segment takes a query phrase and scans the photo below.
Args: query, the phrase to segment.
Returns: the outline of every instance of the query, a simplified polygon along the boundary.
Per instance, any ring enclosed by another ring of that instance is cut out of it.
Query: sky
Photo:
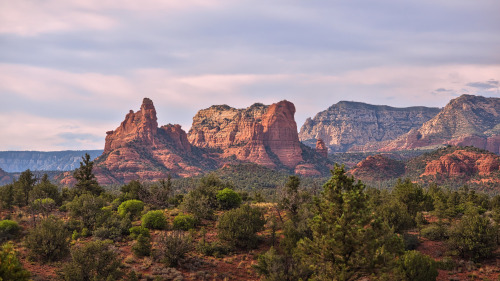
[[[464,94],[500,97],[500,0],[377,0],[275,0],[271,1],[243,0],[0,0],[0,150],[38,150],[42,151],[104,149],[105,132],[117,128],[130,109],[138,111],[144,96],[152,99],[156,107],[159,125],[180,123],[187,132],[197,111],[215,104],[225,104],[238,108],[245,108],[257,102],[269,104],[285,99],[295,103],[298,129],[309,118],[341,100],[356,101],[400,107],[417,106],[443,107],[451,99]]]

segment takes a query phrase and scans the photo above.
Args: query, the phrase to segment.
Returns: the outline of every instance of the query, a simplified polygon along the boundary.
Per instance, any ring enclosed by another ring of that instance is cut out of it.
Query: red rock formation
[[[326,158],[327,158],[328,154],[328,149],[325,144],[321,138],[318,138],[316,144],[316,152],[322,156]]]
[[[378,181],[391,179],[400,177],[404,174],[405,170],[404,164],[400,161],[389,158],[382,155],[376,155],[370,156],[360,162],[354,167],[349,172],[350,174],[359,179],[366,181]]]
[[[126,115],[125,119],[116,130],[107,132],[105,148],[103,155],[96,159],[96,176],[101,184],[106,184],[120,182],[127,182],[131,180],[153,180],[164,178],[169,174],[185,176],[199,175],[210,161],[196,156],[192,153],[192,148],[187,138],[187,134],[182,130],[180,125],[169,124],[158,128],[156,111],[152,101],[145,97],[139,111],[135,112],[131,111]]]
[[[435,160],[428,162],[425,168],[425,172],[420,176],[461,177],[468,178],[476,174],[483,176],[489,176],[493,172],[498,171],[500,163],[499,157],[493,154],[480,153],[471,151],[461,150],[457,150],[452,153],[444,155]]]
[[[297,127],[294,119],[295,109],[294,105],[286,100],[281,102],[267,106],[260,104],[255,104],[246,109],[235,109],[226,105],[220,106],[213,106],[207,109],[199,111],[193,119],[192,127],[187,137],[193,146],[215,148],[222,149],[222,158],[234,156],[239,160],[252,162],[272,168],[281,165],[294,169],[303,160],[302,151],[298,138]]]

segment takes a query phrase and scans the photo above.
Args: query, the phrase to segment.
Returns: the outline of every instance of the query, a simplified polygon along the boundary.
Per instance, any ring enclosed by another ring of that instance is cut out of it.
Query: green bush
[[[127,216],[131,216],[129,217],[132,218],[139,216],[142,211],[144,207],[144,203],[142,201],[133,199],[134,200],[128,200],[121,203],[118,208],[118,214],[123,217]]]
[[[66,229],[63,221],[52,216],[44,220],[38,225],[35,228],[31,229],[26,237],[25,244],[29,252],[30,257],[45,262],[57,261],[65,257],[69,252],[70,236],[70,232]]]
[[[242,201],[240,195],[233,190],[229,188],[225,188],[222,190],[218,191],[218,192],[216,196],[218,202],[221,209],[226,210],[239,207]]]
[[[143,236],[141,233],[137,238],[137,240],[132,247],[132,250],[135,255],[139,257],[148,256],[151,254],[151,238],[148,236]]]
[[[74,247],[71,251],[72,261],[63,267],[62,274],[63,279],[67,281],[107,280],[105,281],[120,280],[122,273],[119,269],[121,265],[118,255],[111,247],[109,243],[104,241],[93,241],[83,245]]]
[[[5,240],[9,240],[15,238],[19,233],[21,228],[17,222],[10,220],[3,220],[1,221],[0,222],[0,242],[4,241]]]
[[[11,242],[8,242],[1,247],[0,252],[0,280],[8,280],[25,281],[29,280],[30,274],[27,270],[25,270],[19,260],[18,260],[16,251],[15,251]]]
[[[422,229],[420,233],[422,236],[430,240],[435,241],[441,241],[446,239],[447,237],[446,229],[443,225],[439,224],[432,224]]]
[[[420,252],[414,250],[412,251],[408,251],[399,259],[397,271],[400,275],[402,280],[415,281],[429,281],[436,280],[438,275],[437,266],[436,262],[428,256],[420,253]]]
[[[496,248],[496,230],[491,224],[489,218],[480,215],[476,213],[477,214],[468,214],[463,217],[460,222],[456,223],[452,228],[450,232],[450,237],[448,242],[449,250],[457,252],[458,256],[476,261],[491,256]]]
[[[107,211],[103,213],[106,214],[99,219],[99,227],[97,227],[93,233],[95,236],[101,239],[110,239],[114,241],[119,241],[125,236],[129,234],[129,229],[131,226],[131,222],[128,216],[123,217],[111,211]]]
[[[167,221],[163,211],[161,210],[153,210],[155,211],[150,211],[144,215],[143,216],[141,220],[142,222],[142,226],[151,229],[160,229],[158,230],[166,229],[167,225]]]
[[[221,216],[218,225],[218,237],[222,240],[227,241],[231,246],[241,248],[252,248],[258,245],[258,238],[257,233],[263,229],[265,222],[262,210],[258,208],[251,207],[248,205],[244,205],[237,209],[233,209],[228,211]]]
[[[160,238],[158,245],[159,252],[160,256],[162,262],[165,262],[167,266],[172,267],[176,267],[184,257],[191,249],[191,240],[185,235],[179,231],[174,231],[171,233],[163,234]]]
[[[204,255],[207,256],[221,257],[228,254],[231,250],[227,245],[225,245],[219,241],[209,242],[200,241],[200,242],[197,246],[197,250]]]
[[[173,228],[177,230],[182,230],[187,231],[190,229],[195,228],[196,224],[196,220],[193,215],[185,214],[179,214],[174,218],[173,223]]]
[[[418,246],[420,243],[417,235],[415,235],[406,233],[404,234],[403,235],[403,239],[405,247],[405,250],[415,250]]]
[[[94,196],[90,194],[85,193],[80,196],[76,196],[68,205],[68,209],[70,210],[70,214],[73,219],[80,219],[85,227],[91,230],[95,229],[98,224],[98,219],[102,216],[103,210],[102,208],[105,206],[105,202],[102,198]]]
[[[129,229],[131,239],[137,239],[139,235],[141,235],[145,237],[150,237],[150,234],[149,229],[142,226],[134,226]]]

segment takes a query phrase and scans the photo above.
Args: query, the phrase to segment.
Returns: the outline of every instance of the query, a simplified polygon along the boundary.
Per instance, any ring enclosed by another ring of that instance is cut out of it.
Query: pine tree
[[[93,166],[94,162],[90,160],[90,156],[87,152],[84,157],[82,157],[83,162],[80,162],[80,167],[74,171],[73,177],[78,181],[75,185],[79,194],[88,192],[98,196],[104,191],[99,185],[93,172]]]
[[[316,203],[315,215],[310,224],[312,232],[312,238],[303,238],[298,245],[298,251],[304,265],[314,272],[311,280],[355,280],[374,273],[378,274],[388,268],[394,260],[396,254],[402,253],[404,247],[401,239],[395,235],[383,220],[375,216],[368,206],[367,196],[364,192],[365,186],[360,182],[355,183],[353,178],[346,175],[344,168],[336,165],[331,178],[324,186],[324,191]]]

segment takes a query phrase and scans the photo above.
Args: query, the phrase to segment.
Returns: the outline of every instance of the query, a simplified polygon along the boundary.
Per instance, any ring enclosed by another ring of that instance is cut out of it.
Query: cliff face
[[[125,182],[136,179],[145,180],[152,180],[166,178],[168,174],[183,176],[190,176],[199,174],[205,169],[212,165],[214,161],[204,158],[194,151],[187,139],[187,134],[182,130],[180,125],[166,125],[158,128],[156,110],[151,99],[145,98],[140,110],[136,112],[131,111],[126,115],[125,119],[116,130],[107,132],[104,154],[96,160],[96,176],[101,184],[120,182]]]
[[[464,146],[474,146],[478,148],[485,149],[495,153],[500,153],[500,98],[486,98],[481,96],[463,95],[450,101],[440,113],[430,120],[426,122],[419,128],[415,129],[380,148],[381,151],[401,150],[446,144]]]
[[[370,142],[378,142],[392,140],[414,128],[418,128],[425,122],[429,120],[439,112],[438,108],[417,107],[401,108],[397,108],[386,106],[369,105],[364,103],[342,101],[333,105],[326,110],[318,113],[313,119],[308,118],[300,130],[299,137],[302,142],[312,147],[318,138],[322,139],[332,152],[344,152],[350,149],[351,147],[362,146]]]
[[[271,168],[283,166],[290,169],[295,169],[299,163],[304,161],[294,118],[295,108],[293,104],[287,101],[282,101],[269,106],[257,103],[245,109],[236,109],[225,105],[212,107],[199,111],[193,119],[193,123],[188,135],[188,139],[192,145],[199,147],[220,149],[222,158],[235,157],[239,160],[253,162]],[[301,167],[302,174],[305,168]]]

